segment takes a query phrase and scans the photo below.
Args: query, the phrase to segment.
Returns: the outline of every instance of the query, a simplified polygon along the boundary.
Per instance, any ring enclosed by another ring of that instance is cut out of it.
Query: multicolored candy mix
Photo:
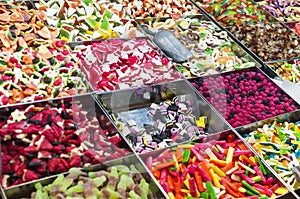
[[[291,1],[273,0],[264,0],[256,2],[260,5],[266,10],[270,13],[281,22],[300,21],[300,12],[299,5],[300,7],[299,1]]]
[[[34,47],[38,46],[42,44],[50,44],[56,41],[56,39],[59,34],[59,29],[56,27],[52,27],[46,26],[46,22],[47,16],[46,12],[41,10],[37,10],[30,8],[23,4],[1,2],[0,5],[1,12],[0,17],[0,52],[5,52],[12,53],[18,50],[20,46],[25,48],[30,47]]]
[[[68,0],[58,0],[54,1],[42,2],[37,5],[39,9],[47,13],[47,24],[60,28],[59,38],[68,41],[76,41],[93,40],[106,39],[120,37],[133,37],[142,35],[132,23],[132,22],[126,14],[121,4],[111,2],[107,0],[95,1],[97,0],[80,0],[76,1]]]
[[[165,191],[166,191],[171,199],[202,198],[208,199],[227,198],[264,198],[262,199],[274,198],[283,194],[288,193],[288,189],[281,185],[278,180],[271,175],[267,175],[270,173],[262,163],[260,159],[254,156],[241,140],[235,140],[233,135],[229,134],[225,140],[215,140],[203,143],[195,143],[178,145],[178,146],[163,150],[158,154],[149,156],[146,160],[146,164]]]
[[[65,172],[74,167],[84,167],[125,156],[129,151],[118,148],[124,146],[121,138],[115,135],[111,136],[115,132],[110,132],[101,125],[100,127],[99,122],[92,111],[88,112],[83,108],[81,103],[76,101],[68,101],[66,98],[65,101],[59,101],[20,106],[11,108],[0,109],[0,125],[2,168],[2,178],[1,185],[5,188],[52,175]],[[104,123],[100,120],[100,124]]]
[[[72,95],[86,93],[88,88],[87,88],[84,76],[78,66],[78,61],[71,53],[70,49],[65,45],[65,41],[58,40],[51,45],[41,45],[35,48],[27,48],[21,47],[13,54],[6,52],[0,53],[0,105],[13,104],[13,103],[33,101],[43,99],[70,96]]]
[[[100,91],[102,92],[123,89],[164,82],[175,80],[181,78],[180,73],[177,71],[172,62],[165,57],[160,55],[153,45],[148,39],[140,39],[136,38],[134,39],[125,40],[117,39],[113,39],[101,42],[96,42],[90,45],[84,46],[77,46],[77,55],[81,61],[82,69],[95,91]]]
[[[199,11],[190,1],[186,0],[118,0],[123,4],[124,8],[128,13],[130,15],[135,19],[137,18],[162,17],[170,17],[177,18],[183,15],[192,15],[199,14]]]
[[[181,64],[177,64],[177,67],[184,76],[188,78],[212,74],[219,72],[230,71],[247,67],[253,66],[256,64],[250,61],[251,59],[246,53],[242,54],[242,50],[231,40],[230,40],[226,31],[222,31],[213,24],[212,22],[201,19],[200,17],[186,18],[180,18],[177,20],[171,19],[167,19],[164,21],[149,21],[145,24],[145,20],[138,21],[148,26],[148,28],[154,32],[162,29],[166,29],[174,34],[184,45],[190,49],[194,56],[188,60],[188,62]]]
[[[262,10],[264,9],[260,9],[258,5],[251,1],[243,0],[207,0],[209,1],[203,0],[198,0],[195,2],[209,14],[214,17],[217,22],[226,27],[234,25],[238,25],[242,23],[249,24],[255,24],[261,22],[265,22],[274,21],[273,17]]]
[[[299,85],[300,85],[300,64],[299,60],[295,60],[291,61],[281,62],[271,63],[267,65],[274,70],[277,74],[285,80],[287,80]]]
[[[248,134],[243,135],[247,141],[258,153],[260,157],[264,158],[267,162],[279,175],[283,180],[293,188],[298,189],[300,185],[291,169],[294,167],[299,166],[300,154],[299,146],[300,142],[300,122],[292,123],[285,122],[281,123],[274,122],[269,124],[265,124],[262,128],[258,128],[257,130],[252,132]]]

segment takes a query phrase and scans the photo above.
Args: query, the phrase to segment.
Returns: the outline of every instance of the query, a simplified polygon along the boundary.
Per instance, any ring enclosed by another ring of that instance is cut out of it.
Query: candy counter
[[[300,197],[299,143],[299,101],[271,80],[287,80],[299,86],[298,45],[298,36],[272,16],[266,6],[261,7],[253,1],[205,1],[198,3],[186,0],[170,1],[139,0],[101,1],[92,0],[72,1],[55,0],[51,1],[0,2],[0,88],[1,198],[131,198],[138,199],[151,198],[190,199],[194,198],[217,199],[242,198],[258,199],[277,198],[287,199]]]

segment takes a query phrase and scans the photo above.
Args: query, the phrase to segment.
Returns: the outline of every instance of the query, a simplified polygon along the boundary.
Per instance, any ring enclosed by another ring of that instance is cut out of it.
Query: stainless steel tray
[[[122,165],[128,166],[133,165],[137,168],[137,170],[148,183],[150,184],[149,189],[150,189],[152,194],[151,198],[157,199],[161,199],[165,198],[165,196],[161,189],[148,173],[146,169],[140,161],[135,155],[131,155],[123,158],[111,161],[106,162],[102,164],[95,165],[91,167],[81,170],[87,172],[105,170],[109,167],[113,166]],[[43,185],[51,184],[56,178],[58,176],[53,176],[51,177],[46,178],[36,181],[32,182],[16,187],[8,189],[5,190],[5,199],[30,198],[31,193],[35,191],[35,184],[40,183]],[[68,175],[67,171],[64,175]]]
[[[226,140],[226,139],[229,135],[233,135],[234,139],[234,140],[241,139],[248,149],[252,152],[254,156],[257,156],[257,154],[247,143],[233,128],[232,130],[228,130],[211,135],[208,135],[207,137],[192,141],[194,143],[206,143],[212,141]],[[281,185],[285,187],[289,190],[289,193],[276,197],[276,199],[291,199],[298,198],[295,192],[282,181],[278,176],[273,169],[268,166],[264,160],[259,157],[258,157],[264,165],[270,172],[269,175],[277,179],[279,185]],[[172,150],[172,146],[167,148],[163,149],[144,154],[139,155],[143,162],[147,165],[147,158],[152,157],[152,159],[153,159],[161,155],[163,152],[168,150]],[[191,142],[184,142],[186,143],[182,143],[182,145],[188,144]],[[159,186],[162,186],[159,184],[158,182]]]

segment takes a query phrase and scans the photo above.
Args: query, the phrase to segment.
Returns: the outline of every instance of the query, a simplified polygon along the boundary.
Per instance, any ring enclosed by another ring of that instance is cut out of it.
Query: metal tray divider
[[[142,160],[138,154],[130,144],[124,135],[120,131],[114,120],[113,120],[108,112],[103,106],[97,97],[96,94],[93,94],[92,96],[94,100],[97,104],[99,107],[109,119],[110,121],[116,129],[116,130],[118,133],[130,148],[132,150],[133,154],[139,161],[145,169],[146,171],[149,175],[153,181],[157,186],[159,189],[167,199],[169,199],[169,197],[167,193],[166,193],[162,187],[157,181],[150,170],[148,169],[146,165]]]

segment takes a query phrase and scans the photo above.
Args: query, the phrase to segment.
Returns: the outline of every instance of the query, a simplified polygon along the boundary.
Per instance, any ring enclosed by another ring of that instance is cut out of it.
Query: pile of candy
[[[242,23],[249,24],[255,24],[261,22],[267,22],[272,21],[273,18],[261,9],[254,3],[250,1],[244,0],[236,0],[232,1],[228,0],[196,0],[197,4],[218,21],[222,25],[226,27],[232,26],[234,25],[238,25]]]
[[[300,7],[299,1],[287,1],[269,0],[265,0],[257,2],[260,5],[266,10],[270,13],[281,22],[300,21],[300,12],[299,5]]]
[[[193,113],[199,111],[194,109],[197,107],[197,102],[193,102],[190,94],[186,95],[180,95],[176,96],[174,92],[162,90],[156,93],[154,88],[152,92],[141,92],[137,89],[136,93],[141,97],[142,101],[149,100],[153,102],[147,108],[145,106],[146,112],[139,115],[135,114],[139,109],[114,114],[113,118],[116,118],[116,122],[123,134],[128,140],[137,153],[143,153],[164,148],[169,146],[189,140],[193,140],[205,136],[205,133],[208,121],[206,116],[197,116]]]
[[[71,53],[70,49],[66,46],[64,41],[57,40],[53,45],[42,45],[35,48],[25,48],[21,47],[13,54],[5,52],[1,53],[0,56],[0,105],[10,104],[27,101],[41,100],[42,99],[68,96],[78,94],[86,93],[88,88],[87,88],[84,76],[80,70],[76,58]]]
[[[175,18],[178,18],[179,16],[186,15],[192,15],[199,14],[199,12],[197,8],[193,6],[193,5],[190,1],[186,0],[119,0],[122,4],[128,13],[134,18],[163,17],[167,17],[171,16]]]
[[[153,22],[149,20],[145,23],[146,20],[137,21],[148,26],[148,28],[154,32],[162,29],[166,29],[174,34],[186,47],[190,49],[194,56],[187,61],[187,62],[176,66],[184,76],[188,78],[199,76],[207,75],[218,72],[231,71],[235,69],[239,69],[254,66],[254,62],[251,62],[249,57],[245,57],[241,52],[243,51],[231,41],[226,31],[222,31],[213,24],[212,22],[201,19],[199,15],[198,17],[188,18],[180,18],[176,20],[172,19],[167,19],[164,21],[155,21]]]
[[[254,53],[262,60],[266,62],[272,61],[283,60],[295,57],[299,57],[300,49],[300,45],[299,47],[300,40],[297,34],[293,33],[291,30],[279,23],[271,23],[267,24],[245,25],[234,26],[230,28],[230,32],[234,34],[246,47]],[[253,39],[258,38],[260,39]]]
[[[66,1],[54,1],[42,2],[38,4],[39,10],[43,10],[47,15],[47,21],[48,25],[60,28],[59,38],[69,41],[79,41],[101,39],[106,39],[120,37],[132,37],[139,36],[141,33],[133,25],[130,20],[124,18],[129,18],[124,11],[122,5],[105,0],[98,1],[94,0],[88,1],[83,0],[75,1],[68,0]]]
[[[69,102],[66,100],[65,102],[43,103],[39,103],[28,106],[20,106],[17,108],[1,109],[0,120],[0,129],[2,157],[2,186],[7,187],[25,182],[68,171],[71,167],[84,167],[121,157],[129,153],[128,151],[117,148],[122,145],[121,137],[109,136],[113,133],[99,126],[99,122],[93,113],[85,111],[80,103],[75,101]]]
[[[281,62],[271,63],[267,65],[274,70],[277,74],[285,80],[287,80],[299,85],[300,85],[300,71],[299,60],[295,60],[291,61]]]
[[[56,38],[59,34],[59,29],[56,27],[50,27],[46,26],[46,22],[47,14],[41,10],[37,10],[30,8],[25,4],[21,4],[17,5],[10,3],[6,3],[5,1],[0,3],[1,12],[0,17],[0,46],[1,44],[0,52],[12,53],[18,51],[19,47],[36,47],[40,45],[45,43],[50,44],[56,41]]]
[[[143,177],[135,167],[133,164],[129,167],[122,165],[115,166],[109,167],[105,170],[96,171],[92,172],[84,172],[77,169],[71,169],[68,175],[65,176],[61,174],[50,184],[43,187],[42,184],[38,183],[35,186],[37,191],[32,194],[32,199],[41,198],[45,199],[56,198],[85,198],[89,199],[110,198],[122,198],[145,199],[155,198],[150,189],[149,184]]]
[[[299,182],[297,182],[296,178],[291,168],[299,166],[300,154],[299,146],[300,142],[300,122],[292,123],[285,122],[283,123],[278,123],[275,121],[270,124],[266,124],[261,128],[248,134],[243,135],[249,144],[259,153],[260,157],[264,158],[267,162],[279,175],[285,182],[296,189],[300,188],[299,187]]]
[[[153,84],[175,80],[181,78],[179,73],[174,66],[172,62],[165,57],[160,55],[153,45],[148,39],[140,39],[137,38],[126,40],[117,39],[113,39],[101,42],[96,42],[90,45],[84,46],[77,46],[77,56],[79,57],[83,71],[93,87],[97,91],[107,91],[123,89],[145,85]]]
[[[204,143],[195,143],[179,145],[162,151],[156,156],[151,156],[146,159],[146,164],[160,184],[168,194],[171,199],[196,198],[214,199],[219,198],[258,198],[263,199],[272,198],[288,192],[287,188],[281,185],[275,178],[268,174],[269,172],[259,159],[252,154],[241,140],[235,140],[233,135],[229,134],[226,140],[212,141]]]
[[[200,92],[224,117],[233,127],[237,127],[257,121],[296,110],[300,106],[289,97],[289,96],[273,83],[257,69],[251,68],[224,74],[217,76],[213,76],[195,79],[191,80],[192,85],[197,88]]]

